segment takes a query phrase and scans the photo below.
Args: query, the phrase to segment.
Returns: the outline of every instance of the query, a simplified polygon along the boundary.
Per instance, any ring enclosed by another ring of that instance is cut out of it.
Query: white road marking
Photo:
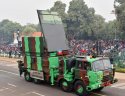
[[[27,93],[20,95],[23,96],[33,93],[31,92],[27,92]]]
[[[8,85],[12,86],[13,87],[18,87],[16,85],[8,83]]]
[[[7,64],[4,66],[7,66],[10,67],[8,66],[12,67],[19,66],[16,64]]]
[[[121,86],[123,87],[117,87],[120,89],[125,89],[125,86]]]
[[[4,63],[6,64],[0,64],[0,66],[4,66],[16,68],[17,70],[18,66],[17,64],[10,64]]]
[[[1,90],[0,88],[0,92],[4,91],[5,90],[10,89],[8,88],[2,88]]]
[[[125,83],[118,83],[111,86],[112,87],[116,87],[125,86]]]
[[[107,96],[102,94],[97,93],[93,93],[92,91],[92,94],[102,96]]]
[[[14,75],[18,76],[20,75],[12,72],[11,72],[3,70],[0,70],[2,72],[3,72]]]
[[[110,87],[121,89],[125,89],[125,83],[118,83],[113,85]]]
[[[39,93],[35,92],[31,92],[33,93],[40,96],[46,96]]]
[[[29,94],[35,94],[35,96],[37,95],[40,96],[46,96],[36,92],[28,92],[20,96],[25,96]]]

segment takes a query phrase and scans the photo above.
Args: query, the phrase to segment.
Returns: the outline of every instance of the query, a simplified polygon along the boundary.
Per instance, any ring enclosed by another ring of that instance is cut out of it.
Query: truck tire
[[[30,78],[30,73],[29,72],[25,72],[24,75],[25,80],[29,82],[33,81],[32,80],[31,76]]]
[[[89,92],[86,90],[86,87],[82,81],[78,80],[79,81],[76,81],[74,85],[74,89],[75,93],[79,96],[89,96]]]
[[[34,78],[33,81],[35,84],[40,84],[41,82],[41,80]]]
[[[92,91],[97,92],[101,92],[99,91],[103,90],[104,87],[101,87]]]
[[[71,84],[67,81],[66,80],[62,80],[61,82],[60,80],[60,85],[61,89],[65,92],[68,92],[72,90]]]

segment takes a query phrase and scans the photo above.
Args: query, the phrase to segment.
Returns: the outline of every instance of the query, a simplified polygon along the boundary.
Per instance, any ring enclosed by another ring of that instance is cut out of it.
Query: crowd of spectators
[[[94,40],[96,41],[88,40],[73,40],[75,39],[71,40],[69,43],[70,51],[71,54],[79,54],[77,55],[86,54],[86,55],[90,54],[105,55],[105,54],[110,53],[114,50],[118,51],[116,52],[121,52],[121,50],[125,48],[125,41],[111,40]]]
[[[116,51],[121,52],[122,49],[125,49],[125,41],[107,40],[97,40],[99,41],[95,40],[96,41],[88,40],[76,40],[74,39],[69,41],[70,54],[75,55],[73,54],[78,55],[84,55],[82,54],[87,55],[93,54],[100,55],[104,55],[108,53],[112,53],[112,50],[116,49]],[[19,55],[20,53],[20,52],[19,48],[15,45],[0,45],[0,54],[8,54],[10,57],[13,53],[13,55]]]
[[[0,45],[0,55],[6,55],[10,57],[11,59],[12,55],[16,56],[19,55],[20,50],[19,49],[17,46],[18,45],[7,45],[3,44],[5,45]]]

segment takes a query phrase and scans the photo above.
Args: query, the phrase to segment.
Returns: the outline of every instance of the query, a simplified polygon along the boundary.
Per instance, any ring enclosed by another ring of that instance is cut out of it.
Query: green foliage
[[[115,2],[117,2],[121,4],[125,2],[125,0],[115,0]]]
[[[117,21],[115,20],[113,21],[109,21],[106,25],[105,31],[108,33],[106,34],[107,36],[106,35],[107,39],[115,39],[115,35],[118,36],[117,27]],[[116,33],[117,33],[117,34],[116,35]]]
[[[116,72],[118,72],[125,73],[125,68],[116,68]]]
[[[12,37],[13,39],[13,34],[15,31],[16,33],[19,28],[20,32],[22,30],[22,26],[18,23],[10,21],[6,19],[1,22],[0,23],[0,43],[3,43],[1,44],[5,43],[9,43],[13,41],[13,40]]]
[[[24,28],[22,32],[22,34],[28,36],[32,34],[32,32],[37,32],[37,26],[36,26],[33,24],[29,24],[25,26],[24,27]]]
[[[88,35],[88,32],[87,32],[89,29],[89,25],[88,27],[90,19],[89,17],[89,13],[88,15],[89,11],[89,10],[87,6],[83,0],[72,0],[70,3],[69,9],[68,12],[68,17],[69,21],[67,25],[69,25],[68,29],[69,33],[73,32],[71,33],[75,36],[77,36],[78,33],[78,36],[81,32],[85,32],[80,35],[84,35],[84,34]]]
[[[49,9],[51,10],[49,11],[57,12],[59,15],[59,17],[60,15],[63,22],[65,28],[66,24],[65,21],[66,23],[67,14],[65,13],[66,5],[67,4],[60,2],[62,1],[56,1],[53,7]]]
[[[5,44],[14,42],[13,41],[13,33],[18,31],[18,30],[24,35],[29,35],[32,33],[30,32],[35,32],[39,31],[39,29],[38,25],[30,24],[25,25],[27,26],[23,26],[18,23],[10,21],[7,19],[6,19],[0,22],[0,44],[4,44],[5,42]]]
[[[123,38],[123,35],[125,35],[125,0],[115,0],[114,4],[116,17],[117,17],[117,22],[118,30],[120,31],[119,35],[120,33],[120,37],[124,39],[125,39],[125,38]]]
[[[66,4],[61,2],[62,1],[58,1],[56,2],[55,2],[54,6],[49,10],[51,11],[58,12],[62,19],[64,19],[66,14],[65,13]]]
[[[67,14],[65,10],[66,5],[60,1],[55,2],[54,6],[50,9],[50,11],[54,11],[58,12],[61,17],[63,21],[66,32],[66,35],[68,39],[71,39],[71,37],[77,39],[106,39],[113,38],[114,28],[116,28],[112,26],[108,26],[112,24],[108,23],[106,23],[104,18],[102,16],[95,14],[95,12],[94,8],[87,8],[89,7],[85,4],[84,0],[72,0],[69,5],[69,10],[68,8]]]
[[[48,10],[52,11],[56,11],[61,16],[64,26],[66,33],[67,39],[73,39],[71,38],[80,39],[93,39],[91,40],[100,39],[113,39],[115,38],[115,34],[118,38],[125,39],[124,37],[125,35],[125,0],[116,0],[114,1],[119,3],[119,5],[113,7],[115,7],[115,11],[117,18],[118,19],[113,21],[107,22],[105,22],[105,20],[101,15],[95,14],[95,12],[94,8],[89,8],[84,1],[85,0],[72,0],[69,5],[68,11],[66,13],[66,4],[61,2],[62,1],[56,1],[53,7]],[[27,26],[22,26],[18,23],[10,21],[6,19],[0,22],[0,44],[7,43],[9,43],[13,41],[13,33],[18,31],[17,30],[19,29],[22,34],[26,35],[30,35],[31,33],[36,31],[40,31],[41,27],[40,29],[39,23],[38,25],[30,24],[25,25]]]
[[[106,27],[106,23],[104,18],[103,17],[99,15],[95,15],[94,18],[94,22],[92,26],[94,31],[94,35],[95,34],[97,39],[106,39],[104,38],[108,36],[106,36],[107,34]],[[102,38],[102,36],[103,36],[103,37]]]

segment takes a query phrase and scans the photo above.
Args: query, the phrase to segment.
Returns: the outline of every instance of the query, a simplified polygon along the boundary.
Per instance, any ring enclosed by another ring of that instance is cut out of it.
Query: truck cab
[[[74,88],[76,92],[79,96],[85,96],[82,94],[86,94],[90,91],[101,91],[104,87],[109,86],[117,81],[118,80],[114,79],[114,70],[111,63],[110,64],[110,59],[107,57],[94,57],[94,58],[91,56],[77,56],[76,59],[75,58],[73,62],[72,60],[72,65],[71,69],[74,75]]]

